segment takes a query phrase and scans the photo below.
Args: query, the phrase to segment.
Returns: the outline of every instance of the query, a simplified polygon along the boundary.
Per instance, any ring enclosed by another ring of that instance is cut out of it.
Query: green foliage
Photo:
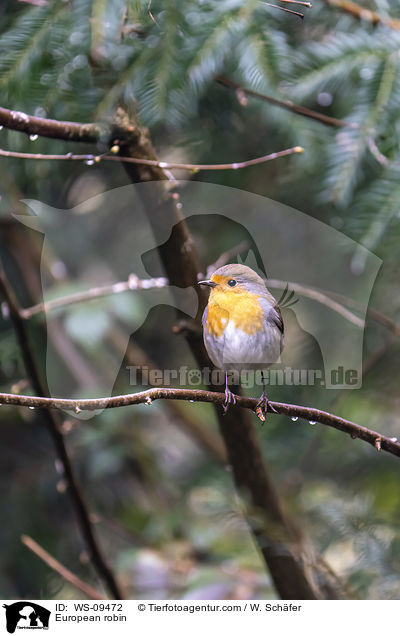
[[[0,87],[2,106],[46,117],[87,122],[107,117],[120,102],[138,111],[142,123],[151,127],[152,140],[162,156],[197,162],[237,161],[299,144],[305,147],[304,156],[232,173],[205,174],[204,179],[252,190],[302,209],[344,231],[384,258],[383,283],[378,284],[371,304],[395,318],[399,316],[398,286],[400,225],[400,98],[399,33],[382,26],[374,26],[315,3],[303,21],[253,0],[142,0],[53,0],[41,7],[9,2],[0,29]],[[206,598],[215,582],[220,596],[241,593],[269,597],[274,595],[232,494],[231,476],[208,458],[175,425],[179,418],[160,404],[101,414],[92,424],[74,425],[69,442],[92,508],[111,523],[100,523],[103,543],[136,597],[203,594]],[[273,417],[258,433],[289,512],[305,512],[304,528],[335,570],[348,581],[356,595],[363,598],[392,598],[399,594],[398,575],[400,515],[397,464],[337,432]],[[37,411],[21,412],[2,406],[5,420],[3,480],[9,480],[9,461],[15,473],[12,490],[3,501],[14,513],[15,534],[9,529],[0,530],[1,539],[11,547],[7,572],[14,571],[14,555],[22,562],[18,534],[35,532],[87,581],[93,572],[79,562],[74,522],[59,494],[63,492],[62,476],[55,474],[45,435],[38,435]],[[332,410],[372,427],[398,436],[398,345],[380,353],[387,334],[369,325],[365,359],[382,354],[381,366],[372,366],[361,389],[352,396],[294,389],[277,397]],[[74,189],[84,198],[88,172],[98,192],[125,183],[123,172],[114,164],[90,166],[14,160],[0,174],[2,222],[24,197],[39,198],[60,207],[76,204]],[[110,325],[102,304],[71,307],[63,316],[64,331],[74,346],[96,350],[96,372],[106,373],[112,351],[101,345]],[[347,126],[335,129],[252,98],[245,99],[213,81],[221,73],[250,89],[303,105],[346,122]],[[171,324],[157,315],[140,342],[158,360],[190,361],[190,354],[171,337]],[[20,357],[7,319],[0,322],[1,387],[5,390],[24,379]],[[210,235],[193,230],[204,266],[237,241],[237,235],[221,233],[218,219],[212,219]],[[53,140],[35,140],[1,130],[0,145],[19,151],[66,152],[72,148]],[[0,581],[4,598],[36,592],[44,574],[32,568],[21,581],[7,573]],[[123,295],[103,301],[123,324],[130,325],[140,310],[139,301]],[[96,228],[113,255],[128,271],[131,254],[127,246],[112,245],[112,211]],[[60,236],[57,255],[71,275],[80,237]],[[182,405],[186,416],[201,426],[210,426],[208,405]],[[38,515],[42,504],[25,493],[34,474],[51,510]],[[399,17],[398,2],[370,1],[370,7]],[[75,593],[52,579],[47,588],[60,596]],[[54,282],[57,296],[75,290],[67,280]],[[0,246],[11,266],[16,264],[6,236]],[[126,378],[119,377],[116,390],[128,393]],[[353,266],[364,266],[356,253]],[[30,295],[22,284],[20,294]],[[38,237],[31,241],[40,250]]]
[[[216,74],[225,72],[248,87],[315,107],[320,93],[327,93],[333,105],[328,109],[351,124],[326,143],[327,133],[321,126],[313,126],[313,136],[303,142],[306,124],[288,117],[284,112],[253,106],[259,117],[270,119],[291,135],[294,142],[305,143],[309,162],[318,156],[318,182],[322,201],[334,204],[341,216],[357,201],[373,199],[375,190],[381,192],[380,151],[395,167],[399,160],[399,134],[397,116],[400,99],[400,80],[397,62],[400,34],[384,27],[372,27],[347,18],[336,23],[328,12],[314,9],[307,13],[302,31],[293,16],[284,15],[254,1],[244,3],[236,1],[176,2],[113,0],[78,0],[68,3],[59,0],[42,7],[26,7],[0,37],[0,85],[6,105],[60,118],[91,120],[111,112],[120,100],[134,103],[144,124],[176,131],[183,144],[206,99],[215,99],[218,94],[213,81]],[[386,222],[377,231],[375,219],[365,228],[361,218],[354,212],[349,230],[360,240],[368,234],[368,245],[377,247],[385,234]],[[397,194],[387,188],[386,207],[391,208]],[[322,28],[321,19],[327,21],[327,28]]]

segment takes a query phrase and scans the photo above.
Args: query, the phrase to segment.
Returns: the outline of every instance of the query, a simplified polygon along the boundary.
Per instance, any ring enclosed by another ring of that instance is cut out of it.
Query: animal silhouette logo
[[[8,605],[4,604],[3,606],[6,612],[6,624],[7,632],[11,634],[15,633],[16,629],[48,629],[51,612],[47,609],[37,604],[30,601],[20,601]]]
[[[288,282],[289,294],[294,289],[299,302],[288,310],[287,325],[294,324],[298,332],[310,336],[296,344],[298,351],[315,342],[323,365],[326,388],[357,388],[361,386],[364,321],[373,285],[381,264],[379,258],[334,228],[304,213],[258,195],[216,184],[180,181],[179,186],[182,217],[189,223],[200,216],[204,228],[218,215],[231,226],[243,228],[251,239],[254,256],[244,261],[254,269],[261,268],[267,275],[267,286],[278,300],[284,287],[274,288],[268,280]],[[169,241],[175,229],[171,215],[158,215],[157,227],[150,228],[146,206],[157,199],[152,194],[153,183],[149,182],[121,187],[94,197],[70,209],[57,209],[35,200],[24,201],[31,214],[15,217],[44,236],[41,264],[41,277],[44,302],[72,292],[78,293],[106,284],[110,286],[129,280],[131,273],[142,279],[166,276],[157,249]],[[46,372],[49,391],[52,397],[79,398],[111,395],[129,341],[145,322],[150,311],[158,305],[168,305],[194,318],[198,309],[198,298],[194,287],[183,288],[168,284],[158,288],[129,291],[106,298],[94,296],[89,302],[73,304],[60,310],[45,311],[47,335]],[[99,347],[103,355],[109,352],[109,337],[115,323],[124,323],[123,332],[119,331],[119,354],[108,355],[106,364],[98,364]],[[341,380],[346,370],[355,371],[356,380],[349,384]],[[76,417],[88,419],[97,413],[81,411]],[[191,250],[190,244],[181,246],[183,250]],[[197,376],[193,375],[190,382],[197,382]],[[313,292],[304,295],[302,288]]]

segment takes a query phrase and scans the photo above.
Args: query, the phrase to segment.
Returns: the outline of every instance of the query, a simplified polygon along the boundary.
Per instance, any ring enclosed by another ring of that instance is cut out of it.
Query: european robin
[[[228,386],[228,373],[232,371],[262,370],[278,360],[284,345],[284,327],[280,310],[276,300],[266,287],[262,278],[249,267],[239,264],[228,264],[216,270],[208,280],[199,281],[199,285],[204,285],[210,288],[209,300],[202,317],[204,342],[209,357],[216,367],[225,371],[225,398],[224,410],[225,414],[231,403],[235,404],[236,398]],[[262,372],[263,391],[257,406],[264,416],[268,405],[264,376]]]

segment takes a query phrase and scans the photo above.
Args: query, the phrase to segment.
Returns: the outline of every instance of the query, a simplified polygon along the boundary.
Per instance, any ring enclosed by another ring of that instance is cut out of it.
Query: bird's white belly
[[[214,364],[218,367],[227,370],[240,370],[254,367],[259,368],[263,368],[278,360],[280,354],[281,332],[274,326],[269,325],[268,328],[250,335],[234,325],[233,321],[229,321],[223,335],[218,338],[206,334],[205,341],[206,347],[209,355]]]

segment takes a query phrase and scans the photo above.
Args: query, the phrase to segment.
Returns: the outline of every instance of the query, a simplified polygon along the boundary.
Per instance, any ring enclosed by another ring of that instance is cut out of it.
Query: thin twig
[[[304,1],[300,0],[280,0],[281,2],[293,4],[300,5],[304,6],[308,8],[312,8],[312,6],[311,2]]]
[[[42,411],[43,417],[53,441],[59,458],[62,464],[64,475],[75,511],[80,530],[88,548],[93,565],[112,595],[116,598],[122,597],[119,587],[112,573],[103,556],[94,533],[85,501],[75,476],[74,470],[61,431],[61,421],[57,414],[47,409]],[[1,266],[0,267],[0,292],[7,304],[11,321],[12,321],[28,377],[33,390],[37,395],[46,396],[46,390],[42,382],[30,344],[24,320],[20,314],[20,307]]]
[[[0,157],[25,159],[32,160],[82,161],[89,165],[99,164],[102,161],[109,161],[131,163],[140,165],[153,166],[165,169],[182,169],[195,172],[207,170],[217,171],[218,170],[235,170],[265,163],[269,161],[290,155],[303,153],[304,149],[300,146],[296,146],[291,148],[261,156],[247,161],[219,164],[198,164],[180,163],[159,161],[148,159],[101,154],[101,155],[84,154],[82,155],[69,153],[65,154],[55,154],[25,153],[0,149]]]
[[[400,337],[400,325],[390,318],[381,312],[371,307],[368,307],[367,312],[367,316],[373,320],[373,321],[381,324],[398,337]],[[344,295],[337,292],[330,292],[335,298],[348,306],[360,311],[362,310],[362,308],[357,300],[348,297]]]
[[[51,555],[33,539],[26,535],[21,535],[21,542],[41,559],[52,569],[57,572],[60,576],[71,584],[85,593],[90,598],[94,600],[104,600],[107,598],[93,587],[82,580],[68,569]]]
[[[282,281],[268,278],[267,283],[270,288],[284,289],[289,285],[290,289],[294,292],[323,304],[344,317],[346,319],[353,324],[362,329],[365,327],[365,321],[360,318],[324,293],[311,287],[291,282],[289,283]]]
[[[178,427],[212,457],[224,465],[227,465],[227,454],[221,438],[216,431],[204,425],[193,412],[191,408],[186,408],[186,404],[172,400],[167,400],[165,403],[166,412],[171,416],[171,424]],[[131,339],[126,348],[126,339],[124,331],[114,324],[107,334],[107,341],[119,355],[125,354],[125,359],[128,364],[136,367],[140,378],[144,368],[156,370],[158,366],[138,344]]]
[[[208,265],[207,270],[206,277],[209,278],[215,270],[230,262],[229,261],[233,258],[247,250],[251,247],[250,241],[245,240],[240,243],[232,248],[222,253],[214,264]],[[204,277],[201,273],[201,277],[199,280]]]
[[[260,3],[268,6],[294,15],[295,15],[301,18],[302,19],[304,18],[304,14],[301,13],[293,10],[288,9],[284,7],[267,2],[264,1]]]
[[[336,8],[351,15],[358,20],[364,20],[372,23],[373,24],[380,24],[395,30],[400,30],[400,20],[394,18],[383,16],[375,11],[365,8],[350,0],[323,0],[326,5]]]
[[[156,399],[162,399],[212,403],[219,405],[224,405],[226,399],[225,394],[212,391],[195,389],[163,388],[158,387],[131,394],[100,398],[80,399],[46,398],[40,397],[0,393],[0,404],[4,404],[38,408],[55,409],[60,409],[73,412],[91,411],[123,407],[140,404],[151,405]],[[381,449],[400,457],[400,442],[395,438],[390,438],[353,422],[319,409],[290,404],[268,401],[268,413],[285,415],[297,418],[302,418],[310,422],[317,422],[334,428],[367,442],[376,447],[377,440],[380,440]],[[259,401],[255,398],[237,396],[237,406],[254,411]]]
[[[272,105],[280,107],[294,113],[320,122],[326,125],[334,127],[355,127],[355,124],[351,123],[332,117],[326,115],[302,106],[294,104],[288,100],[280,100],[256,91],[246,88],[234,81],[221,75],[220,75],[215,78],[218,83],[226,87],[242,93],[248,96],[260,99]]]
[[[385,167],[389,164],[389,160],[388,159],[379,149],[375,141],[371,136],[368,140],[368,147],[371,153],[379,164],[384,167]]]
[[[163,277],[148,279],[140,279],[132,273],[127,280],[102,287],[98,287],[47,301],[20,310],[21,318],[28,319],[37,314],[67,307],[74,304],[100,298],[119,293],[144,289],[162,288],[169,285],[168,279]],[[345,304],[361,311],[364,309],[354,300],[335,292],[330,293],[341,300],[341,304],[323,292],[312,287],[292,282],[288,282],[275,279],[268,279],[267,283],[271,288],[284,289],[288,286],[293,291],[302,296],[310,298],[328,307],[341,315],[350,322],[361,328],[365,328],[365,321],[343,306]],[[227,263],[232,257],[245,251],[250,245],[248,241],[244,241],[224,254],[214,263],[207,268],[207,276],[210,276],[214,270]],[[368,307],[367,314],[370,318],[384,326],[397,336],[400,336],[400,326],[387,316],[375,309]],[[201,279],[204,274],[199,274]]]
[[[131,290],[147,289],[154,288],[161,288],[169,285],[168,279],[164,278],[146,279],[141,280],[132,274],[127,281],[116,283],[102,287],[98,287],[66,296],[54,299],[20,310],[20,314],[22,318],[27,319],[40,313],[62,308],[78,303]],[[322,292],[313,288],[295,283],[271,279],[267,281],[270,287],[283,289],[288,285],[293,291],[317,301],[327,306],[334,311],[338,313],[352,323],[361,328],[365,328],[365,322],[343,306]],[[219,267],[227,262],[226,258],[231,258],[231,250],[222,255],[215,264],[207,268],[207,274],[215,268]],[[232,250],[236,255],[238,247]],[[247,242],[243,242],[242,246],[247,245]],[[247,247],[242,247],[242,251]]]
[[[128,291],[147,289],[161,288],[165,287],[169,284],[167,279],[163,277],[148,279],[139,279],[136,275],[131,274],[127,281],[119,282],[102,287],[97,287],[84,291],[57,298],[20,310],[20,314],[24,319],[28,319],[35,315],[75,304],[82,302],[91,300]]]

